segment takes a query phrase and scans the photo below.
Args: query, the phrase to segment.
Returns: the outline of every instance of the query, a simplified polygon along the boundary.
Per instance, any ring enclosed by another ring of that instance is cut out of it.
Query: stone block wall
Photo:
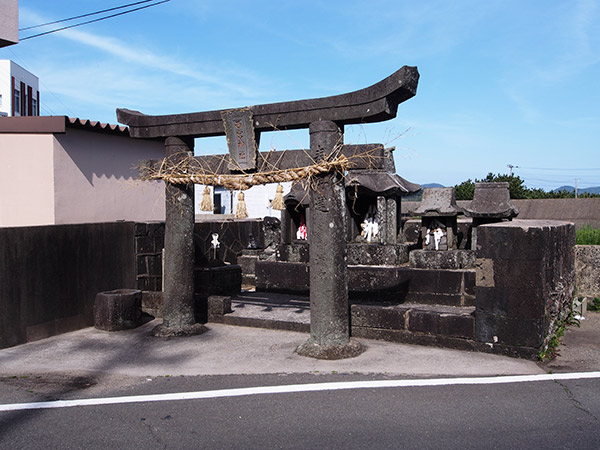
[[[164,247],[165,225],[163,222],[152,222],[150,223],[136,223],[134,229],[134,239],[136,274],[136,288],[143,291],[162,291],[162,251]]]
[[[431,345],[470,350],[475,350],[476,346],[472,344],[473,340],[475,319],[470,308],[449,306],[445,307],[409,304],[381,305],[359,304],[351,304],[352,336],[423,345]]]
[[[600,298],[600,246],[596,245],[577,245],[575,248],[576,274],[576,295],[579,297],[596,298]]]
[[[577,229],[587,226],[598,228],[600,227],[600,198],[567,198],[565,199],[511,199],[511,203],[519,209],[518,219],[539,220],[553,220],[573,222]],[[411,212],[419,206],[420,202],[414,201],[402,201],[401,205],[403,217],[409,217]],[[458,206],[464,208],[469,206],[471,201],[457,201]]]
[[[415,269],[408,267],[376,266],[348,266],[348,286],[350,299],[354,301],[367,302],[416,303],[455,306],[473,306],[475,301],[475,270],[443,270]],[[256,287],[257,291],[278,292],[292,292],[302,294],[309,294],[309,275],[310,269],[309,264],[274,261],[256,261]]]
[[[231,220],[219,222],[200,222],[195,224],[194,231],[194,239],[196,251],[196,264],[203,265],[214,258],[214,253],[211,244],[213,232],[218,234],[218,239],[220,246],[217,252],[218,257],[224,261],[235,264],[242,251],[250,247],[259,248],[265,248],[265,229],[264,222],[259,219],[251,219],[247,220]]]
[[[263,220],[259,219],[214,221],[199,222],[194,225],[194,240],[196,251],[196,264],[200,266],[207,266],[215,256],[211,244],[213,232],[217,234],[220,246],[217,250],[217,258],[232,264],[236,264],[244,251],[251,247],[263,250],[270,247],[274,250],[279,241],[280,226],[279,219],[268,217]],[[164,247],[165,226],[164,222],[135,223],[134,234],[136,288],[145,291],[162,291],[162,251]]]
[[[479,226],[476,254],[476,316],[475,339],[505,353],[531,357],[546,346],[556,327],[569,314],[574,288],[574,254],[575,228],[571,222],[516,220]]]

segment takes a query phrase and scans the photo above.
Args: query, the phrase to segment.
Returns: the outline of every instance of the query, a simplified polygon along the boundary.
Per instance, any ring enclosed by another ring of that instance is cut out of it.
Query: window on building
[[[32,98],[32,108],[31,115],[34,116],[38,116],[37,101],[35,98]]]
[[[15,114],[20,114],[21,99],[20,92],[18,89],[14,89],[14,97],[13,102]]]

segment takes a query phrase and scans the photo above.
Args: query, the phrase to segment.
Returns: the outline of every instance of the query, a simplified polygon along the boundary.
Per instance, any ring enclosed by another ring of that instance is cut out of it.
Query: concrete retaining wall
[[[12,346],[92,325],[93,321],[93,303],[97,293],[109,290],[135,287],[133,235],[134,223],[111,223],[5,228],[0,228],[0,348]]]

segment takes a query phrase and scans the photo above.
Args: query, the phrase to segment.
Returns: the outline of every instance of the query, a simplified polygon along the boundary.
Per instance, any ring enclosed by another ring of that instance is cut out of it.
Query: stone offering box
[[[96,296],[94,304],[94,326],[99,329],[107,331],[119,331],[139,327],[142,323],[142,291],[131,289],[119,289],[98,293]]]

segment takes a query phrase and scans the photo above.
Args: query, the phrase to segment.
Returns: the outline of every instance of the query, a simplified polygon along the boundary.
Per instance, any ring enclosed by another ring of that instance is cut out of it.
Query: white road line
[[[386,380],[318,383],[240,388],[203,391],[133,396],[64,400],[44,402],[5,404],[0,406],[0,412],[36,409],[64,408],[69,407],[149,402],[206,399],[255,395],[278,394],[338,390],[413,387],[498,384],[529,382],[600,378],[600,372],[590,372],[528,375],[514,376],[457,378]]]

